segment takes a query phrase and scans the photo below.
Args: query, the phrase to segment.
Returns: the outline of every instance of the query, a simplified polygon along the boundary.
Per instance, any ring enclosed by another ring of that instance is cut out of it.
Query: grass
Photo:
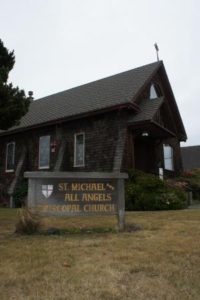
[[[13,209],[0,209],[0,299],[27,299],[49,299],[81,299],[140,299],[200,299],[200,210],[167,211],[159,212],[134,212],[126,214],[126,221],[129,225],[138,224],[142,229],[137,231],[120,233],[112,232],[103,233],[51,235],[18,236],[13,234],[15,223],[17,219],[17,211]],[[60,218],[51,217],[44,220],[44,227],[72,228],[76,226],[80,228],[92,227],[97,228],[115,228],[116,221],[114,217]]]

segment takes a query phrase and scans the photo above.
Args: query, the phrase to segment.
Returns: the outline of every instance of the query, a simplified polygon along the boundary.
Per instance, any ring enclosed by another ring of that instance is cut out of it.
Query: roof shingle
[[[162,62],[157,62],[118,74],[83,85],[36,100],[31,103],[28,113],[22,118],[19,125],[11,128],[5,132],[0,131],[0,133],[9,133],[16,130],[28,128],[45,123],[63,119],[95,111],[112,107],[118,105],[130,103],[138,92],[143,86],[153,72],[157,70]]]
[[[130,117],[129,122],[130,123],[134,123],[142,121],[152,120],[155,114],[158,110],[164,101],[164,98],[162,97],[158,98],[152,99],[146,99],[141,102],[140,106],[141,112],[135,115]]]

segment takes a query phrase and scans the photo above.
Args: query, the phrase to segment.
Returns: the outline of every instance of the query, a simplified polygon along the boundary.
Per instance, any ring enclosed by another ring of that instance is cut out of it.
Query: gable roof
[[[200,146],[190,146],[186,147],[181,147],[181,152],[182,156],[183,166],[184,170],[191,170],[196,168],[200,168]]]
[[[83,85],[36,100],[31,103],[28,113],[22,118],[19,125],[13,127],[6,131],[0,131],[0,134],[9,134],[14,131],[23,130],[44,124],[47,124],[58,121],[66,120],[75,116],[79,116],[105,109],[113,108],[119,105],[124,105],[133,104],[135,98],[146,82],[158,69],[163,62],[160,61],[118,74]]]
[[[164,101],[164,97],[159,97],[161,98],[150,99],[146,99],[142,101],[140,105],[140,109],[141,111],[137,114],[133,116],[130,117],[129,122],[130,123],[136,123],[138,122],[152,120],[155,114],[158,110]]]

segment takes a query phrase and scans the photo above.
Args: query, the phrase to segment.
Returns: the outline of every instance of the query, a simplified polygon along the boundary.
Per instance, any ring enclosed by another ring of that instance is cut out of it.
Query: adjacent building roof
[[[61,92],[33,101],[30,106],[28,113],[22,118],[19,125],[11,128],[6,132],[1,131],[3,134],[18,130],[21,130],[42,124],[47,124],[54,121],[66,119],[71,117],[85,114],[100,110],[114,107],[118,105],[132,104],[134,102],[134,98],[147,81],[157,70],[163,62],[160,61],[118,74],[74,88]]]
[[[182,156],[183,166],[184,170],[190,170],[198,168],[200,168],[200,146],[190,146],[186,147],[181,147],[181,152]]]

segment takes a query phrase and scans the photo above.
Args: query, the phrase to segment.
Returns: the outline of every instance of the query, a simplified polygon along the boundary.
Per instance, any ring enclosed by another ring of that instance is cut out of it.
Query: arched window
[[[158,98],[158,97],[162,96],[162,92],[160,88],[157,84],[151,84],[150,89],[150,94],[149,98],[152,99]]]

